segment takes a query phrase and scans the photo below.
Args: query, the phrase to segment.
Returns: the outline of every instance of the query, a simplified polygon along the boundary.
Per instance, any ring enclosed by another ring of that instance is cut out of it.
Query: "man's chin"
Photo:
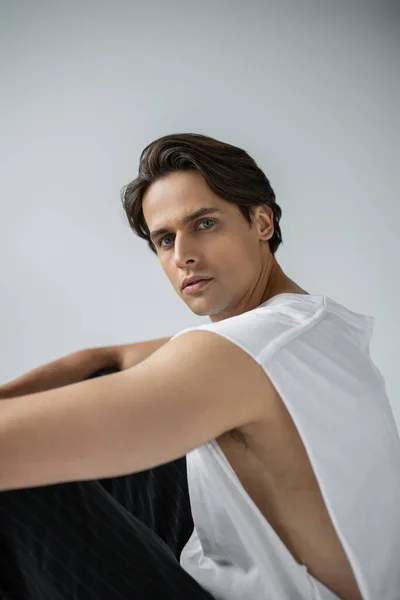
[[[207,316],[210,314],[208,309],[204,308],[202,311],[201,308],[195,308],[189,305],[188,304],[188,308],[192,311],[191,312],[197,315],[198,316]]]
[[[219,313],[223,311],[224,310],[219,307],[211,306],[210,303],[205,304],[205,302],[203,306],[198,305],[196,306],[194,302],[193,305],[187,304],[188,308],[190,309],[192,313],[196,314],[198,316],[211,316]]]

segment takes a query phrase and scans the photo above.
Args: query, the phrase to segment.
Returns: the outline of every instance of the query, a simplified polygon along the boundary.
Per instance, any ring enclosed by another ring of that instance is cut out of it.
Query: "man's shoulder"
[[[214,330],[190,329],[185,334],[176,339],[177,351],[170,346],[172,353],[184,358],[184,364],[191,367],[187,375],[197,380],[207,394],[218,390],[218,394],[231,398],[232,408],[236,403],[243,404],[244,401],[252,405],[251,414],[257,414],[260,419],[273,414],[273,406],[281,400],[262,363],[248,344],[238,342],[237,338],[224,335],[216,335]],[[167,346],[174,343],[172,339]],[[259,405],[260,410],[256,412]]]

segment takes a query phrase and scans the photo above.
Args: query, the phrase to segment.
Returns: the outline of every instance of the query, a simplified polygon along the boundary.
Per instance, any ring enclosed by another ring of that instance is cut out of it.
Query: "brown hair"
[[[275,194],[268,179],[252,158],[242,149],[203,135],[191,133],[165,135],[146,146],[140,157],[138,176],[120,191],[123,207],[132,230],[140,237],[146,240],[151,250],[157,254],[157,250],[150,238],[150,233],[142,212],[142,202],[144,194],[152,183],[174,171],[187,170],[196,170],[204,177],[209,187],[221,198],[237,205],[240,211],[251,227],[251,214],[253,205],[265,205],[270,206],[273,212],[274,233],[269,242],[270,250],[273,255],[282,242],[282,238],[279,222],[283,211],[275,200]]]

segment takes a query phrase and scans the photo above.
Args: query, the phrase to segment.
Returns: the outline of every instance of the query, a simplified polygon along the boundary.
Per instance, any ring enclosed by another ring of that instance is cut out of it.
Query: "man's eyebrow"
[[[200,209],[199,209],[190,214],[186,216],[182,220],[182,224],[185,225],[198,218],[204,215],[209,214],[222,213],[222,211],[215,207],[205,207]],[[163,233],[168,233],[169,230],[166,228],[161,228],[150,232],[150,238],[152,240],[158,236]]]

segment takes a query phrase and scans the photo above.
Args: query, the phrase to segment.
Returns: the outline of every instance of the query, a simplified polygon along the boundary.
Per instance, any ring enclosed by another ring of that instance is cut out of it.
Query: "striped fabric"
[[[156,468],[130,475],[98,480],[66,483],[0,492],[0,600],[146,600],[151,599],[216,600],[179,565],[179,556],[193,530],[186,470],[186,456]],[[114,373],[116,369],[111,368],[96,372],[90,378]]]

